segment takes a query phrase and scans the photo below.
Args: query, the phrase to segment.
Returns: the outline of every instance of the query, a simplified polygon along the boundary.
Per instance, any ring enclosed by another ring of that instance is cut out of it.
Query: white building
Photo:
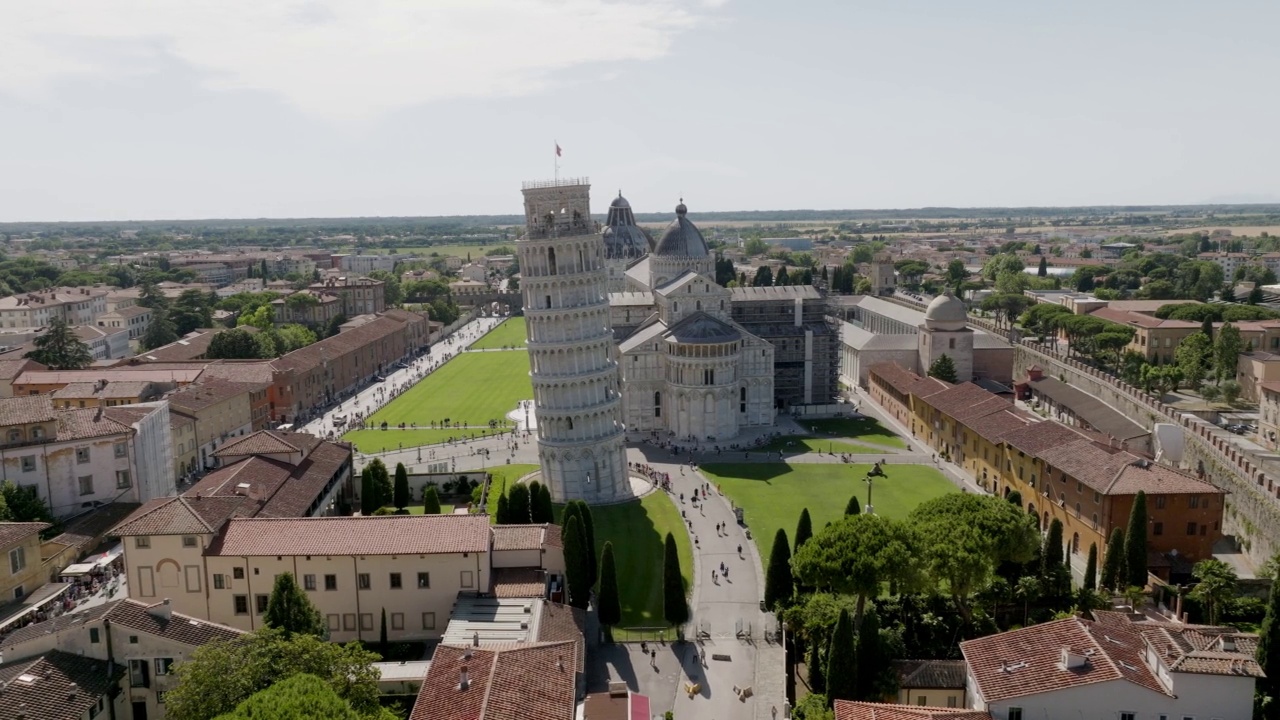
[[[1081,718],[1113,718],[1117,720],[1165,720],[1172,718],[1203,720],[1248,720],[1253,717],[1254,682],[1264,674],[1254,658],[1258,637],[1226,628],[1185,625],[1173,622],[1133,621],[1125,614],[1099,611],[1094,621],[1073,617],[963,642],[960,646],[967,666],[966,690],[972,710],[987,710],[994,720],[1077,720]]]
[[[149,326],[152,316],[152,309],[137,305],[121,308],[102,314],[97,321],[97,326],[108,331],[126,329],[128,333],[128,340],[135,340],[141,338]]]
[[[90,353],[94,360],[121,359],[127,358],[133,355],[130,345],[130,329],[126,327],[113,327],[81,325],[72,328],[72,332],[83,342],[88,346]]]
[[[607,276],[602,238],[590,216],[588,181],[570,179],[523,184],[527,228],[525,236],[517,243],[535,403],[542,482],[550,487],[552,495],[560,503],[574,498],[597,502],[619,499],[630,495],[621,413],[620,378],[607,298]]]
[[[95,506],[116,502],[141,502],[175,493],[167,401],[115,407],[54,410],[48,394],[0,399],[0,468],[4,479],[25,487],[34,487],[56,518],[70,517]]]
[[[366,274],[376,270],[393,271],[397,262],[405,262],[415,259],[411,256],[392,254],[374,254],[362,255],[347,254],[339,256],[340,260],[339,268],[344,271],[361,274]]]
[[[95,325],[98,317],[106,312],[106,298],[108,290],[98,287],[54,288],[0,298],[0,328],[39,328],[48,326],[54,319],[61,319],[69,325]]]

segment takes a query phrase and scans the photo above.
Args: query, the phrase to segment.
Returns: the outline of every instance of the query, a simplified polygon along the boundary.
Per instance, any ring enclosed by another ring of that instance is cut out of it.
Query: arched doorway
[[[1042,524],[1041,528],[1042,532],[1047,531],[1050,523],[1050,520],[1048,511],[1044,511],[1043,515]]]

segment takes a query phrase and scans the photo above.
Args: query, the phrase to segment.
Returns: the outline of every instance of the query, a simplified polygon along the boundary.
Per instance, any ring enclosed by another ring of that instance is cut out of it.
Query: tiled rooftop
[[[27,720],[78,720],[97,704],[99,699],[111,691],[125,672],[124,666],[60,651],[52,651],[43,655],[18,661],[0,666],[0,685],[4,686],[3,700],[0,700],[0,710],[5,718],[23,717]]]
[[[211,555],[236,556],[313,555],[382,555],[487,552],[490,545],[488,518],[483,515],[365,516],[361,517],[269,518],[240,518],[231,520],[220,537],[205,553]]]
[[[16,544],[50,527],[50,523],[38,522],[0,522],[0,548],[6,548]]]
[[[835,720],[992,720],[989,712],[963,709],[903,705],[841,700],[836,700],[834,706]]]
[[[22,425],[52,421],[56,417],[50,397],[46,395],[37,395],[33,396],[20,396],[8,398],[0,398],[0,426]]]
[[[429,672],[419,693],[409,720],[574,720],[576,708],[576,647],[572,642],[510,645],[503,647],[466,648],[442,645],[436,649]],[[460,686],[461,672],[465,667],[470,681],[465,689]]]

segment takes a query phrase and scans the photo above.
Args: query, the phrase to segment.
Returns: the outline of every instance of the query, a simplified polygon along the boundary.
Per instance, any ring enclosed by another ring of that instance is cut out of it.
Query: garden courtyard
[[[730,501],[744,509],[744,519],[764,560],[770,556],[774,537],[779,528],[786,530],[789,540],[793,540],[797,522],[803,509],[809,508],[814,534],[819,533],[827,523],[842,517],[849,499],[856,494],[862,506],[866,505],[868,485],[863,480],[873,466],[865,464],[709,463],[700,468],[711,481],[719,486]],[[883,468],[887,477],[875,477],[872,488],[872,498],[876,514],[899,520],[920,503],[959,490],[936,469],[930,466],[889,464]]]

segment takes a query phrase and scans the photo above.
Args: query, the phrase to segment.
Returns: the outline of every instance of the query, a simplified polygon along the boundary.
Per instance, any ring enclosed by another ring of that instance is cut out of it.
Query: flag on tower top
[[[562,150],[560,146],[559,147],[558,142],[555,145],[555,152],[557,157],[563,156],[562,155]]]

